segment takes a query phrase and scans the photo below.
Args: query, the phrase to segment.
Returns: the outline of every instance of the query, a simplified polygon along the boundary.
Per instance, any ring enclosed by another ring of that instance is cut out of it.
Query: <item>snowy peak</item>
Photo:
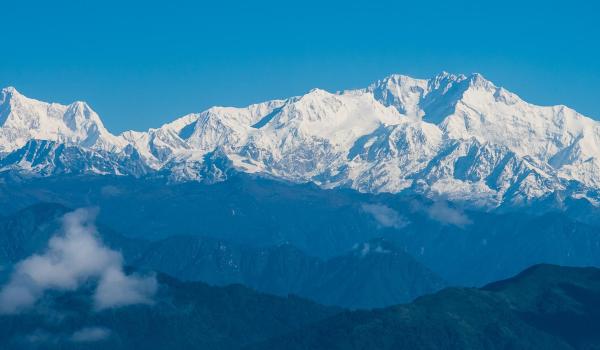
[[[21,101],[27,99],[26,97],[21,94],[13,87],[5,87],[0,92],[0,127],[4,127],[9,121],[9,117],[13,108],[11,108],[14,104],[19,103],[16,101]]]
[[[3,88],[0,91],[0,104],[4,105],[4,103],[12,98],[16,95],[18,96],[22,96],[14,87],[10,86]]]
[[[42,102],[25,97],[12,88],[3,89],[0,95],[0,159],[9,159],[0,170],[21,168],[33,172],[43,169],[68,169],[73,172],[71,165],[92,161],[103,166],[81,166],[95,173],[142,174],[155,172],[175,181],[216,181],[227,178],[227,172],[233,169],[296,182],[313,182],[325,188],[347,187],[366,192],[390,192],[411,191],[494,206],[504,203],[524,203],[560,192],[562,197],[590,198],[597,195],[600,184],[600,123],[564,106],[542,107],[525,102],[518,96],[494,84],[479,74],[459,75],[443,72],[429,79],[417,79],[401,75],[391,75],[364,88],[333,93],[316,88],[300,96],[254,104],[246,107],[214,107],[199,113],[188,114],[162,126],[145,131],[128,131],[116,136],[108,132],[95,112],[84,102],[76,102],[67,106]],[[28,143],[32,140],[48,140],[54,143]],[[67,153],[60,148],[61,143],[67,145]]]
[[[399,113],[406,116],[419,119],[424,118],[428,121],[436,124],[442,122],[444,118],[453,112],[454,108],[469,90],[485,90],[492,93],[496,88],[493,83],[485,79],[482,75],[475,73],[469,76],[452,74],[443,72],[430,79],[416,79],[402,75],[391,75],[372,84],[366,89],[358,91],[372,94],[375,99],[386,106],[391,106],[397,109]]]
[[[16,150],[32,139],[54,141],[64,143],[75,144],[91,148],[97,148],[107,150],[116,150],[123,146],[122,142],[116,137],[108,132],[97,114],[85,102],[75,102],[67,106],[55,103],[47,103],[25,97],[14,88],[10,87],[2,90],[0,97],[0,152],[6,152]]]
[[[422,110],[418,107],[421,101],[428,91],[428,80],[414,79],[410,77],[401,75],[391,75],[369,86],[366,91],[372,94],[375,99],[386,106],[393,106],[402,114],[409,116],[422,117]]]
[[[13,98],[24,98],[24,96],[18,92],[16,88],[11,86],[7,86],[9,87],[2,88],[2,90],[0,90],[0,104],[4,104],[7,101]]]
[[[469,89],[464,91],[461,98],[456,104],[453,112],[446,116],[440,125],[450,139],[464,139],[475,138],[479,141],[505,145],[520,156],[528,155],[546,162],[561,151],[582,139],[586,139],[592,154],[587,155],[592,156],[598,144],[597,136],[599,123],[563,106],[543,107],[530,104],[523,101],[516,95],[495,86],[479,77],[475,77],[469,81]]]
[[[120,137],[138,151],[141,156],[151,168],[158,170],[173,157],[175,153],[190,149],[186,141],[193,132],[197,121],[201,115],[197,114],[188,114],[162,126],[156,129],[152,128],[146,132],[132,131],[127,131],[121,134]]]

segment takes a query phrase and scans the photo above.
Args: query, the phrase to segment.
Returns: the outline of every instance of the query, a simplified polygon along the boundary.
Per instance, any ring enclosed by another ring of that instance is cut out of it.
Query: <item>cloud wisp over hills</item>
[[[155,277],[144,277],[136,275],[126,275],[123,269],[123,259],[120,253],[105,246],[98,236],[94,223],[95,213],[94,209],[80,209],[64,215],[62,229],[49,240],[47,249],[43,253],[35,254],[16,264],[8,282],[0,290],[0,313],[15,313],[35,306],[36,301],[48,291],[72,291],[91,281],[98,284],[93,297],[95,306],[98,310],[107,308],[139,303],[151,303],[153,295],[157,287]]]

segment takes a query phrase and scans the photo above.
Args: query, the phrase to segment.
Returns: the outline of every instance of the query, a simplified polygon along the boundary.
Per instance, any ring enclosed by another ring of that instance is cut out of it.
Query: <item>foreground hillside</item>
[[[600,269],[536,265],[514,277],[479,288],[450,288],[418,298],[412,303],[371,310],[345,311],[294,297],[286,296],[286,292],[296,293],[330,304],[364,307],[381,304],[386,305],[427,293],[426,287],[439,289],[438,278],[426,267],[385,239],[375,239],[359,244],[349,252],[327,260],[311,257],[290,245],[255,247],[202,236],[175,236],[151,242],[122,235],[94,222],[94,210],[82,209],[73,212],[62,205],[41,203],[0,218],[1,263],[4,268],[0,276],[0,348],[7,349],[165,349],[239,349],[245,347],[253,349],[457,349],[594,349],[600,347]],[[258,293],[239,285],[218,287],[196,282],[181,282],[165,275],[154,276],[150,270],[167,271],[187,279],[200,279],[215,284],[237,282],[285,296],[279,297]],[[465,275],[482,267],[474,265],[464,268]],[[126,264],[137,266],[135,270],[122,268]],[[557,224],[547,216],[549,224]]]
[[[420,298],[413,303],[368,311],[346,311],[324,307],[295,297],[281,298],[257,293],[241,286],[211,287],[201,283],[183,283],[163,275],[158,276],[159,287],[152,304],[140,304],[95,311],[90,301],[91,283],[76,291],[46,294],[33,309],[16,314],[0,315],[0,348],[7,349],[110,349],[120,350],[143,349],[370,349],[594,349],[600,348],[600,270],[595,268],[571,268],[548,265],[537,265],[508,280],[497,282],[480,289],[468,288],[452,288]]]
[[[508,280],[497,282],[480,289],[451,288],[419,299],[410,304],[369,311],[345,312],[296,332],[252,347],[253,349],[433,349],[600,349],[600,270],[595,268],[571,268],[548,265],[537,265]]]
[[[15,315],[0,315],[0,349],[128,349],[237,349],[244,345],[288,332],[310,323],[334,314],[336,309],[324,307],[295,297],[281,298],[257,293],[241,286],[213,287],[200,283],[183,283],[166,276],[158,276],[159,289],[151,305],[133,305],[100,311],[96,311],[92,305],[90,288],[84,287],[79,291],[48,295],[37,303],[35,309]]]

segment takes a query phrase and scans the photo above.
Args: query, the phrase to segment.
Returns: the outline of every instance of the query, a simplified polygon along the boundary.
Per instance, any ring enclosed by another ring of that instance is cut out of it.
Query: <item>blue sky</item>
[[[600,7],[592,1],[399,1],[370,1],[366,3],[347,1],[223,1],[219,2],[185,1],[32,1],[22,0],[1,4],[3,32],[0,48],[0,86],[12,85],[25,94],[39,99],[64,103],[85,99],[100,115],[112,132],[157,126],[185,113],[200,111],[212,105],[243,105],[264,100],[301,94],[314,87],[332,90],[360,87],[394,72],[419,77],[430,77],[443,70],[459,73],[478,72],[536,104],[565,104],[600,120],[600,23],[597,19]]]

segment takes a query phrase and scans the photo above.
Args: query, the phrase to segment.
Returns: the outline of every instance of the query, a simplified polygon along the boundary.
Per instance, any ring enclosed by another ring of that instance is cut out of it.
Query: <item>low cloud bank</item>
[[[472,223],[472,221],[460,210],[449,206],[446,201],[435,201],[431,206],[426,209],[426,212],[431,219],[435,220],[444,224],[448,224],[460,227],[463,227]]]
[[[403,216],[393,209],[387,206],[379,204],[363,204],[362,209],[366,212],[372,215],[372,216],[377,222],[377,223],[383,227],[399,229],[406,226],[408,222]]]
[[[81,343],[95,342],[103,340],[109,337],[111,333],[109,329],[101,327],[86,327],[75,332],[71,335],[70,339],[72,342]]]
[[[123,270],[123,259],[121,254],[103,245],[98,236],[94,223],[96,211],[88,209],[79,209],[64,216],[61,230],[50,239],[47,250],[42,254],[35,254],[17,264],[8,283],[0,291],[0,313],[15,313],[33,306],[40,297],[48,290],[74,290],[90,279],[99,280],[94,296],[94,302],[97,309],[140,303],[149,303],[157,287],[157,283],[154,277],[145,277],[134,275],[127,276]]]

